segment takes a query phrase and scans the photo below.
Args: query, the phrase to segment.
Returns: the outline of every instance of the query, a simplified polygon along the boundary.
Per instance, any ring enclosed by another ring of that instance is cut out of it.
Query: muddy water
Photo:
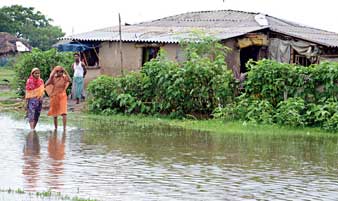
[[[17,121],[4,116],[0,116],[0,189],[15,188],[21,188],[28,192],[52,190],[68,195],[95,198],[101,200],[338,200],[338,137],[261,136],[219,135],[166,128],[132,128],[125,125],[119,125],[82,130],[77,128],[68,128],[67,133],[53,133],[51,125],[40,125],[36,133],[31,133],[27,128],[27,124],[22,121]],[[11,195],[0,194],[12,201]]]

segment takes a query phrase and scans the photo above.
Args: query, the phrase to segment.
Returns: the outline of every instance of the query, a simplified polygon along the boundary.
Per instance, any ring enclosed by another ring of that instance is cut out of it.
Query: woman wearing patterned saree
[[[63,127],[65,131],[66,129],[67,113],[67,97],[66,90],[68,87],[71,80],[70,76],[64,68],[60,66],[56,66],[51,73],[49,78],[47,82],[46,83],[46,91],[50,98],[50,107],[49,109],[48,116],[53,116],[54,118],[54,124],[55,130],[57,130],[58,120],[58,116],[62,116],[63,120]]]
[[[26,93],[25,97],[27,105],[27,115],[29,122],[31,130],[34,130],[38,122],[40,115],[42,107],[42,100],[44,93],[44,83],[42,79],[40,77],[40,71],[38,68],[34,68],[31,72],[30,76],[26,83]]]

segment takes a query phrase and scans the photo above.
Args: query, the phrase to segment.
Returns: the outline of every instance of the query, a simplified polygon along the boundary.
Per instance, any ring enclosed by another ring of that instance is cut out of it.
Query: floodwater
[[[338,200],[338,137],[289,136],[231,135],[221,135],[166,128],[131,128],[127,123],[108,126],[94,126],[90,129],[68,128],[67,133],[52,133],[52,125],[40,125],[36,133],[31,133],[26,122],[18,121],[5,116],[0,116],[0,189],[15,189],[19,188],[29,192],[52,190],[66,195],[103,200]],[[0,199],[7,200],[15,200],[12,195],[0,192]]]

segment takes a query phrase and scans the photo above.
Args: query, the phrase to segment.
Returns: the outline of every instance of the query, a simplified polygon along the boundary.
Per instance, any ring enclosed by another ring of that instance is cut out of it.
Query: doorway
[[[258,61],[259,57],[260,50],[262,46],[250,46],[248,47],[247,47],[240,49],[240,60],[241,64],[240,71],[242,73],[246,73],[248,70],[246,66],[247,62],[251,59],[255,61]]]

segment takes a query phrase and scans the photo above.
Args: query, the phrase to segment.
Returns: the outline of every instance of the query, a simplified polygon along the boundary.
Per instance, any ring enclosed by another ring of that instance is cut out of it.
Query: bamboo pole
[[[123,60],[122,45],[122,37],[121,22],[121,18],[120,13],[118,13],[119,23],[119,43],[120,57],[120,61],[121,75],[124,76],[123,67]]]

